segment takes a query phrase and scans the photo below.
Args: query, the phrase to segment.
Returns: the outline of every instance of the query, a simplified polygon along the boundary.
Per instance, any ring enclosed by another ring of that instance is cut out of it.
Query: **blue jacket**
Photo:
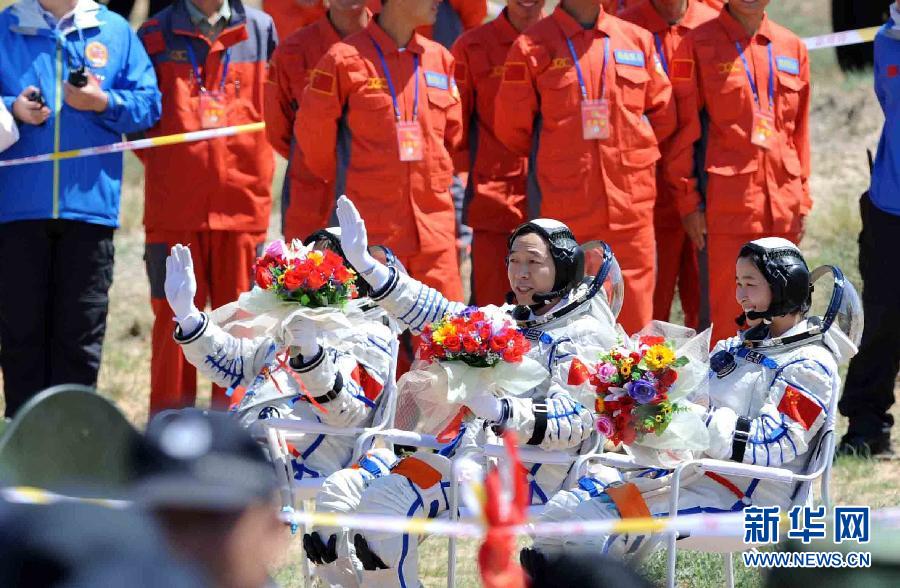
[[[30,84],[40,88],[52,115],[42,126],[19,124],[20,140],[0,156],[6,159],[109,144],[121,141],[121,134],[142,131],[154,125],[161,113],[161,99],[153,67],[141,43],[123,18],[91,0],[79,0],[72,17],[65,17],[55,30],[45,20],[37,0],[20,0],[0,14],[0,94],[9,111],[18,95]],[[62,218],[115,227],[118,223],[123,156],[119,153],[0,168],[0,223],[20,220]],[[109,105],[103,113],[77,111],[63,102],[63,83],[71,70],[85,65],[98,78],[109,97]]]
[[[874,165],[870,191],[870,197],[873,204],[885,212],[900,216],[900,31],[894,30],[894,21],[892,17],[876,35],[874,49],[875,75],[875,91],[885,116],[885,122]]]

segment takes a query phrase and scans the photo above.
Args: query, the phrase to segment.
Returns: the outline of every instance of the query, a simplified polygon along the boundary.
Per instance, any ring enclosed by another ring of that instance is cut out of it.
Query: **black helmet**
[[[752,311],[742,314],[737,320],[739,325],[745,324],[746,319],[754,320],[762,318],[767,321],[773,317],[798,312],[804,313],[809,310],[811,303],[811,292],[810,271],[802,254],[795,244],[783,238],[767,237],[747,243],[740,250],[738,258],[749,258],[761,272],[772,289],[772,300],[768,309],[763,312]]]
[[[544,303],[555,298],[563,296],[578,286],[584,277],[585,258],[583,249],[578,243],[570,229],[564,224],[556,220],[541,218],[524,223],[515,229],[511,234],[508,240],[508,251],[512,249],[513,242],[520,236],[531,233],[538,234],[548,245],[555,267],[555,282],[551,292],[537,294],[533,297],[536,303]]]

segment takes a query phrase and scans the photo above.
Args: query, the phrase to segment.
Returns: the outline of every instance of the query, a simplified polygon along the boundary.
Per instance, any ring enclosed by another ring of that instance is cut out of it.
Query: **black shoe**
[[[848,433],[843,436],[836,450],[836,456],[850,456],[864,458],[892,458],[894,454],[891,446],[889,430],[873,436],[868,436],[855,433]]]

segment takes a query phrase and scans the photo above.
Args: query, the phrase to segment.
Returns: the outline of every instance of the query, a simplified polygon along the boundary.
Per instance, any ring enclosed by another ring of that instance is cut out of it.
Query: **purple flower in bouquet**
[[[631,382],[628,387],[628,393],[638,404],[646,404],[652,401],[657,395],[656,389],[652,383],[645,379],[639,379],[639,380]]]
[[[595,424],[596,428],[600,435],[609,438],[615,433],[615,428],[613,420],[607,416],[602,415],[597,417]]]
[[[284,247],[284,242],[280,240],[274,240],[266,247],[265,254],[273,258],[283,258],[285,254]]]
[[[612,364],[603,362],[599,365],[596,373],[596,377],[600,382],[607,383],[611,382],[613,377],[618,373],[617,367]]]

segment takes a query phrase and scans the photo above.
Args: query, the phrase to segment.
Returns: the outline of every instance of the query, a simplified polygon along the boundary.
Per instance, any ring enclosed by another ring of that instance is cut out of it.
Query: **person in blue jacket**
[[[894,420],[889,410],[895,401],[894,387],[900,365],[900,261],[895,252],[900,242],[900,117],[900,0],[890,6],[890,19],[876,35],[874,46],[874,64],[875,92],[885,116],[885,122],[873,167],[870,187],[860,200],[862,230],[859,239],[859,267],[864,286],[862,299],[866,320],[859,352],[851,362],[839,406],[840,413],[849,418],[848,430],[839,444],[838,453],[880,457],[892,457],[890,433]]]
[[[99,368],[113,267],[113,231],[118,225],[123,162],[121,153],[101,155],[0,168],[0,367],[3,373],[7,417],[13,415],[33,394],[49,386],[65,383],[95,385]],[[120,141],[123,134],[142,131],[152,126],[160,117],[161,99],[153,67],[142,45],[125,20],[92,0],[19,0],[0,14],[0,95],[6,108],[14,115],[20,139],[0,156],[3,160],[110,144]]]

